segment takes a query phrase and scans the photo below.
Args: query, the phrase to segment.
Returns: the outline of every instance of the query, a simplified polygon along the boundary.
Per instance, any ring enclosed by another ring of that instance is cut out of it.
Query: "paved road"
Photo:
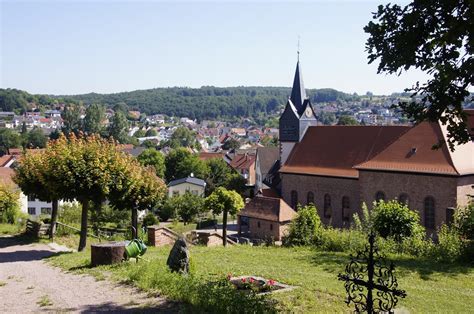
[[[45,263],[42,259],[58,251],[45,244],[23,244],[12,238],[0,238],[0,313],[64,312],[103,312],[126,313],[135,312],[139,313],[172,312],[177,308],[161,298],[152,298],[130,287],[116,284],[106,281],[97,281],[91,276],[66,273]]]

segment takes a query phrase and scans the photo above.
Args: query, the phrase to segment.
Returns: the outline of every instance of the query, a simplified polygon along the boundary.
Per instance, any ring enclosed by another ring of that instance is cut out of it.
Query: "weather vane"
[[[298,34],[297,52],[297,58],[299,62],[300,47],[300,37]]]

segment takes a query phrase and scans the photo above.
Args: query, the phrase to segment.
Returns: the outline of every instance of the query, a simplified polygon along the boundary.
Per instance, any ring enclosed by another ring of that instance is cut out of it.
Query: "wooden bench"
[[[33,236],[38,238],[44,235],[48,235],[50,230],[51,225],[36,221],[34,221],[29,219],[27,220],[26,229],[26,233]]]

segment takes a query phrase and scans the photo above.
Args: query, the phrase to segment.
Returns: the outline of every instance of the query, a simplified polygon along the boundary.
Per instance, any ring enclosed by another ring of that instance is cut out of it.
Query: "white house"
[[[203,179],[196,178],[192,175],[185,178],[178,179],[171,181],[168,185],[169,197],[180,195],[184,195],[187,191],[195,195],[204,196],[205,186],[206,188],[206,183]]]

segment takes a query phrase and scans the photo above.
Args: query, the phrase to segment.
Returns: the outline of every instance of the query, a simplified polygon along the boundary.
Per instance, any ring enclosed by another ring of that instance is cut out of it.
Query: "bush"
[[[337,229],[330,227],[326,227],[321,230],[321,241],[317,244],[317,248],[324,251],[343,252],[353,252],[362,249],[367,242],[367,235],[361,231],[350,229]]]
[[[177,216],[177,211],[174,203],[173,198],[168,198],[163,205],[158,211],[157,214],[159,218],[160,221],[167,221],[170,219],[175,219]]]
[[[454,220],[454,224],[459,231],[461,236],[467,239],[474,240],[474,202],[471,202],[469,205],[463,208],[458,208],[455,215]]]
[[[81,220],[81,216],[82,208],[80,204],[78,203],[65,203],[60,206],[58,216],[58,221],[59,221],[66,224],[80,224]]]
[[[395,200],[385,202],[381,200],[381,201],[374,203],[373,211],[372,215],[374,231],[384,238],[393,237],[398,242],[402,242],[403,238],[408,238],[424,231],[422,226],[419,223],[419,217],[417,213],[409,209],[406,205],[402,204]]]
[[[316,209],[314,205],[309,205],[298,208],[298,214],[296,218],[291,222],[288,235],[283,239],[284,245],[297,246],[301,245],[305,245],[318,244],[321,240],[322,233],[322,228],[320,219]]]
[[[143,225],[146,226],[150,226],[158,224],[158,220],[155,215],[151,212],[148,212],[143,219]]]
[[[0,223],[6,223],[13,224],[17,223],[21,213],[20,208],[19,199],[20,195],[19,191],[12,186],[1,183],[0,186]]]
[[[433,246],[431,256],[435,259],[440,261],[453,262],[460,259],[464,252],[465,244],[456,228],[447,226],[448,225],[442,225],[438,233],[438,244]]]

